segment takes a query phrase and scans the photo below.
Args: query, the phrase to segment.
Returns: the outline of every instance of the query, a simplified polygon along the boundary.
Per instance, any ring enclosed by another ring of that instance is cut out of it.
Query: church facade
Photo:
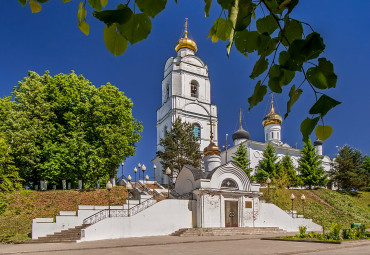
[[[196,43],[187,36],[187,29],[185,26],[185,36],[178,41],[175,48],[177,55],[176,57],[170,57],[166,62],[164,69],[164,77],[162,81],[162,103],[160,107],[157,111],[157,150],[163,150],[159,144],[161,138],[165,137],[167,131],[171,128],[171,124],[176,118],[180,118],[184,122],[188,122],[194,125],[194,135],[199,138],[200,144],[200,150],[203,151],[211,140],[210,120],[213,124],[213,141],[217,146],[218,140],[218,127],[217,106],[211,103],[211,83],[208,74],[208,67],[200,58],[195,55],[198,49]],[[263,157],[263,152],[268,144],[273,145],[279,161],[286,155],[290,155],[294,166],[298,168],[298,161],[300,156],[301,150],[290,146],[282,141],[282,117],[275,112],[273,99],[271,98],[270,112],[263,118],[262,125],[264,129],[264,142],[250,140],[250,133],[243,128],[240,115],[240,121],[239,128],[232,136],[234,145],[221,152],[221,163],[224,164],[231,161],[240,144],[242,144],[246,147],[253,175],[255,173],[258,163]],[[322,141],[316,140],[314,143],[317,154],[321,156],[322,160],[322,165],[326,172],[330,171],[333,160],[328,156],[323,155]],[[167,176],[164,175],[159,156],[152,161],[157,167],[155,171],[155,179],[158,183],[167,184]]]

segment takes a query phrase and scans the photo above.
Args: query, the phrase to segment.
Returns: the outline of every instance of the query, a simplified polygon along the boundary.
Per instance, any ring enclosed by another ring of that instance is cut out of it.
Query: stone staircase
[[[277,227],[247,227],[241,228],[237,227],[234,227],[230,228],[186,228],[180,229],[170,235],[175,236],[185,237],[198,236],[221,236],[242,235],[260,235],[267,234],[286,233],[286,231],[281,229]]]
[[[72,228],[65,230],[60,231],[62,232],[57,232],[53,234],[50,234],[44,237],[41,237],[37,239],[30,240],[29,243],[54,243],[71,242],[75,242],[81,238],[81,230],[89,226],[89,224],[83,224],[83,225]]]

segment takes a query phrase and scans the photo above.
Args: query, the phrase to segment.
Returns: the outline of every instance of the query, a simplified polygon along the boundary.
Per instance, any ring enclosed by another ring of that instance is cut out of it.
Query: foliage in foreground
[[[250,161],[248,160],[247,151],[246,147],[242,144],[240,144],[237,150],[232,158],[234,161],[236,165],[237,165],[245,171],[249,178],[250,176],[251,178],[251,173],[252,169],[250,167]]]
[[[221,40],[227,42],[227,54],[229,55],[233,45],[242,54],[247,57],[250,53],[255,53],[259,56],[250,75],[251,79],[259,79],[255,86],[253,95],[248,100],[251,109],[264,99],[267,92],[267,85],[272,92],[282,93],[285,86],[290,85],[293,79],[299,75],[299,86],[294,85],[290,86],[285,117],[290,113],[291,109],[304,91],[303,83],[307,85],[307,89],[315,92],[312,100],[314,102],[308,113],[313,117],[307,117],[301,124],[300,128],[305,142],[314,129],[317,137],[321,140],[326,140],[333,132],[332,127],[318,124],[330,110],[341,103],[325,94],[330,89],[336,87],[337,79],[333,64],[324,57],[319,58],[326,48],[323,38],[308,24],[293,17],[300,0],[216,0],[218,1],[204,0],[205,4],[204,10],[205,16],[209,17],[211,5],[217,6],[216,10],[219,14],[209,32],[208,37],[214,42]],[[166,8],[167,0],[144,0],[128,1],[124,4],[120,3],[116,6],[111,6],[104,10],[103,9],[114,1],[102,0],[91,0],[80,2],[77,9],[77,2],[72,3],[68,0],[63,0],[64,3],[75,4],[77,12],[78,26],[82,33],[89,35],[90,28],[87,19],[88,4],[94,10],[92,16],[106,24],[104,31],[104,39],[107,49],[115,56],[123,54],[127,50],[128,42],[132,45],[147,38],[153,28],[151,20]],[[41,12],[42,5],[50,0],[17,0],[24,6],[28,3],[33,13]]]
[[[32,187],[42,180],[46,180],[51,184],[61,185],[62,179],[75,183],[80,179],[84,181],[86,187],[93,186],[98,178],[107,178],[114,175],[118,164],[135,153],[135,143],[140,140],[141,124],[132,117],[132,109],[133,103],[116,87],[108,83],[97,88],[81,75],[77,77],[75,73],[50,76],[48,72],[41,76],[34,72],[29,72],[29,76],[15,86],[13,93],[13,101],[9,96],[0,100],[0,105],[5,106],[0,109],[0,134],[7,138],[6,142],[11,146],[10,156],[14,158],[14,165],[19,171],[20,177],[24,179],[26,185]]]

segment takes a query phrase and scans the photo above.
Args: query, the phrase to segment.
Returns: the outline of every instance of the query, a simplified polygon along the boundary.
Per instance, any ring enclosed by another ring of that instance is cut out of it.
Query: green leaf
[[[235,27],[235,31],[242,31],[248,27],[251,21],[252,13],[256,6],[251,0],[239,0],[239,9],[237,17],[237,19]]]
[[[225,41],[229,39],[233,28],[232,23],[231,21],[223,19],[224,18],[219,18],[215,20],[214,24],[210,30],[208,36],[208,38],[211,37],[212,42],[217,42],[218,40],[219,39]]]
[[[89,3],[91,7],[97,11],[101,11],[102,9],[102,8],[100,0],[88,0]]]
[[[303,91],[302,89],[295,89],[295,85],[293,85],[290,90],[289,95],[289,99],[287,103],[287,111],[284,117],[284,119],[287,118],[287,117],[291,110],[291,108],[299,98],[301,95]]]
[[[109,0],[100,0],[101,5],[104,7],[107,5],[108,1]]]
[[[326,95],[322,95],[317,101],[311,108],[309,111],[309,114],[320,114],[321,117],[325,116],[329,110],[333,108],[339,104],[341,104],[341,102],[337,101],[334,99]]]
[[[35,0],[40,3],[45,3],[49,1],[50,0]]]
[[[317,124],[319,120],[319,117],[317,117],[313,119],[307,118],[303,121],[302,122],[300,126],[300,130],[303,136],[303,142],[307,143],[309,138],[309,136],[312,132]]]
[[[62,0],[64,4],[65,3],[70,2],[72,0]]]
[[[242,53],[242,54],[251,53],[259,48],[259,33],[256,31],[248,31],[246,30],[241,32],[236,32],[235,41],[235,45],[238,51]]]
[[[285,69],[278,65],[274,65],[270,68],[269,73],[269,80],[268,85],[272,92],[281,93],[282,91],[282,86],[289,84],[295,76],[295,72],[288,70]]]
[[[30,8],[32,13],[36,13],[40,12],[42,8],[40,4],[37,2],[33,0],[30,0],[29,2]]]
[[[251,79],[253,79],[257,77],[263,73],[268,67],[268,60],[264,57],[266,56],[261,56],[259,60],[256,63],[254,67],[251,75],[250,76]]]
[[[144,13],[141,13],[137,14],[133,14],[127,22],[123,24],[118,26],[118,29],[121,34],[132,44],[134,44],[147,38],[150,33],[152,28],[152,24],[151,21],[148,16]]]
[[[162,11],[164,10],[167,2],[167,0],[136,0],[135,2],[139,9],[144,13],[153,18]]]
[[[280,4],[279,9],[282,10],[283,10],[287,8],[288,10],[287,14],[291,13],[291,12],[298,3],[298,0],[285,0]]]
[[[118,25],[114,24],[110,26],[106,26],[104,29],[104,41],[107,48],[114,56],[118,56],[124,53],[127,48],[128,44],[128,42],[117,30],[117,26]]]
[[[290,54],[286,51],[282,51],[279,56],[279,64],[284,68],[288,70],[295,71],[300,71],[302,66],[302,64],[300,61],[299,63],[290,57]]]
[[[301,22],[294,20],[289,21],[289,20],[285,23],[285,27],[283,29],[284,36],[283,37],[281,30],[279,33],[279,37],[281,37],[281,41],[284,46],[287,46],[295,40],[298,39],[302,39],[303,29]]]
[[[21,3],[22,7],[26,5],[27,4],[27,0],[17,0]]]
[[[318,33],[314,32],[310,34],[303,40],[301,39],[297,39],[292,42],[288,50],[288,52],[290,55],[291,59],[293,59],[296,63],[300,63],[301,64],[306,61],[312,59],[316,58],[323,52],[325,48],[325,43],[324,45],[323,40]]]
[[[249,106],[250,104],[249,109],[250,110],[260,102],[262,101],[267,92],[267,86],[265,85],[261,85],[261,81],[258,81],[254,89],[254,92],[252,96],[248,98]]]
[[[336,87],[337,77],[337,76],[334,72],[333,64],[325,58],[319,58],[318,61],[319,62],[318,66],[309,68],[307,71],[307,79],[316,87],[320,89],[323,89],[332,88]]]
[[[79,6],[77,16],[79,20],[85,19],[87,14],[86,9],[83,8],[83,4],[82,0],[79,4]]]
[[[272,38],[269,35],[265,34],[260,34],[258,40],[258,55],[263,55],[267,56],[274,52],[276,45],[279,41],[279,39],[277,38],[270,39]]]
[[[235,0],[217,0],[217,2],[221,5],[222,9],[224,9],[229,10],[234,4]]]
[[[205,17],[209,17],[210,7],[211,9],[212,0],[204,0],[205,4],[206,2],[205,8],[204,6]]]
[[[81,32],[83,32],[87,37],[89,34],[89,24],[84,21],[79,21],[78,24],[79,29],[80,27]]]
[[[267,17],[261,18],[256,21],[256,24],[258,32],[262,33],[266,33],[271,34],[278,28],[278,24],[274,17],[272,15],[268,15]]]
[[[315,135],[316,133],[317,138],[323,141],[327,140],[331,135],[333,131],[333,128],[330,126],[328,126],[318,125],[315,130]]]
[[[109,26],[114,23],[123,24],[127,22],[129,20],[133,13],[131,9],[125,5],[120,4],[117,8],[117,10],[107,10],[98,12],[96,11],[93,12],[93,16],[103,22],[107,25]]]

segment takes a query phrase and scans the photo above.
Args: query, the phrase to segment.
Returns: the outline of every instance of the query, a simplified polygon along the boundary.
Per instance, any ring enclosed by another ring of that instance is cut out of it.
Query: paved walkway
[[[141,255],[144,254],[157,255],[198,254],[212,255],[267,254],[332,254],[339,255],[343,254],[370,255],[370,241],[347,242],[340,244],[330,244],[299,242],[292,242],[260,240],[263,235],[256,235],[252,236],[244,235],[242,236],[196,237],[184,237],[164,236],[133,238],[117,239],[91,242],[75,243],[19,244],[4,244],[0,245],[0,254],[25,254],[30,255],[34,254],[77,255],[87,254],[91,255],[100,254],[108,255],[119,254]]]

